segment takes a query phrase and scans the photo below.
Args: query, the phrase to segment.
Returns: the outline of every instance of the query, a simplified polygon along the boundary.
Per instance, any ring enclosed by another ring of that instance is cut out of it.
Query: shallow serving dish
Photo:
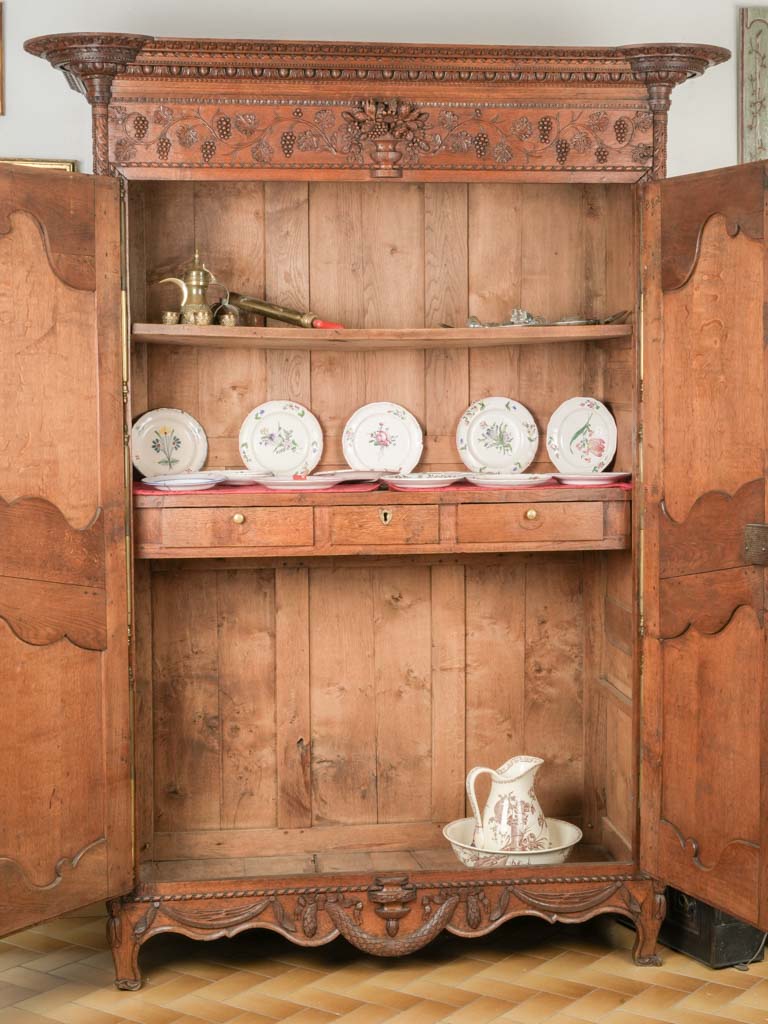
[[[553,474],[545,473],[541,474],[531,473],[502,473],[485,472],[481,473],[466,473],[466,479],[473,484],[480,487],[495,489],[515,487],[528,487],[541,485],[552,481]]]
[[[582,832],[577,826],[559,819],[547,818],[551,847],[537,851],[493,851],[480,849],[471,845],[476,822],[474,817],[454,820],[443,828],[443,834],[452,846],[454,852],[463,865],[470,867],[490,869],[523,866],[550,865],[563,863],[568,857],[572,849],[582,839]]]

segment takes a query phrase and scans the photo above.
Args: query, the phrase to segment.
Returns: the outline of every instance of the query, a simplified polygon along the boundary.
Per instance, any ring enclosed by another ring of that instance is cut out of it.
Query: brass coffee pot
[[[199,252],[196,248],[193,260],[183,268],[183,278],[169,277],[163,279],[157,283],[174,283],[180,287],[182,299],[180,313],[181,323],[186,324],[208,325],[214,321],[213,309],[207,300],[207,290],[210,285],[217,282],[216,278],[200,259]]]

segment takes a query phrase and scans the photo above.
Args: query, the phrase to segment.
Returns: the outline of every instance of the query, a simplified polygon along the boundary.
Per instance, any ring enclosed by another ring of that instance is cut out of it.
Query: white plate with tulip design
[[[419,462],[423,449],[423,433],[417,420],[407,409],[394,403],[377,402],[367,404],[354,412],[344,427],[342,442],[344,458],[352,469],[392,473],[410,473]]]
[[[248,468],[256,472],[281,476],[306,475],[316,466],[321,457],[323,449],[323,434],[319,423],[310,410],[298,403],[282,400],[273,400],[262,404],[251,411],[242,424],[239,435],[239,448],[243,461]]]
[[[590,397],[574,397],[561,404],[551,416],[547,429],[547,449],[550,458],[560,473],[577,475],[602,473],[616,454],[617,436],[616,422],[606,407],[597,399]]]
[[[135,421],[131,434],[132,462],[143,476],[152,476],[188,473],[200,470],[205,463],[208,452],[207,437],[203,428],[191,415],[179,409],[169,408],[161,408],[147,411]]]
[[[511,474],[523,472],[534,459],[538,448],[539,434],[532,415],[527,408],[510,398],[498,396],[491,396],[475,402],[466,409],[460,419],[456,434],[456,442],[459,454],[465,465],[475,473],[500,473]]]

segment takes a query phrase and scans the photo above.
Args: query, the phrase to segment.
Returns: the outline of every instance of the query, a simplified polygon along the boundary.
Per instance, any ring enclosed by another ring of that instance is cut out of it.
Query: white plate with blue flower
[[[319,463],[323,449],[323,435],[319,422],[310,410],[298,403],[284,400],[273,400],[264,403],[251,411],[243,422],[239,434],[239,448],[242,459],[248,469],[277,476],[307,475]]]
[[[150,477],[195,472],[201,469],[207,459],[208,443],[204,429],[190,414],[176,408],[158,408],[145,413],[138,418],[132,427],[131,444],[133,464],[142,475]]]
[[[344,458],[352,469],[392,473],[411,473],[420,460],[423,449],[423,433],[417,420],[407,409],[394,403],[374,402],[357,409],[344,426],[342,441]]]
[[[461,416],[456,433],[456,443],[460,457],[466,466],[475,473],[498,473],[513,474],[523,472],[532,462],[538,449],[539,433],[532,415],[526,407],[508,397],[492,396],[477,401],[470,405]]]
[[[560,405],[550,418],[547,430],[547,448],[549,456],[559,473],[577,475],[602,473],[615,457],[617,442],[617,430],[615,420],[604,404],[592,397],[573,397]]]

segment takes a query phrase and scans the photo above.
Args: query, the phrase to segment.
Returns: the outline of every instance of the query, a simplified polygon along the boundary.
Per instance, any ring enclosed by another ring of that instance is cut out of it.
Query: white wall
[[[22,50],[23,40],[35,35],[77,31],[131,31],[145,34],[228,37],[547,45],[611,45],[648,42],[696,42],[718,44],[735,51],[737,36],[737,6],[727,0],[461,0],[242,0],[5,0],[6,116],[0,118],[0,155],[77,159],[81,170],[90,170],[90,116],[85,99],[68,89],[62,75]],[[736,59],[674,90],[670,117],[669,174],[678,174],[734,163],[737,156],[736,116],[737,112]]]

